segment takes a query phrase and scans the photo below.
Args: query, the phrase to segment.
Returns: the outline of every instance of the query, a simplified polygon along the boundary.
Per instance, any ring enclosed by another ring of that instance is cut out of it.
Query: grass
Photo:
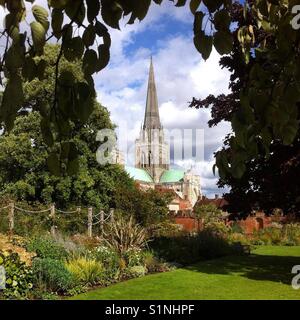
[[[263,246],[258,248],[249,256],[240,256],[228,257],[199,263],[188,267],[175,270],[171,272],[149,275],[143,278],[139,278],[116,284],[106,288],[102,288],[82,294],[72,298],[82,300],[108,300],[112,299],[145,300],[155,300],[166,299],[171,300],[182,299],[186,300],[193,299],[201,299],[205,300],[210,299],[241,299],[270,300],[277,299],[300,300],[300,290],[296,290],[292,288],[291,283],[292,278],[291,269],[296,264],[300,265],[300,247]]]

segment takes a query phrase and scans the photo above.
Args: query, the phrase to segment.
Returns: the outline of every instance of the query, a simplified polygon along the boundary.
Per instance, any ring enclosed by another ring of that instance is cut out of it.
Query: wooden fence
[[[12,235],[14,234],[15,224],[15,216],[17,211],[29,214],[38,214],[45,213],[49,212],[49,217],[51,220],[51,224],[50,231],[51,235],[55,236],[57,228],[56,221],[56,217],[57,213],[66,214],[75,214],[81,212],[81,207],[77,207],[77,209],[72,211],[65,211],[58,209],[53,203],[49,208],[42,210],[30,210],[22,208],[17,205],[13,202],[10,202],[7,206],[0,208],[0,211],[8,210],[8,224],[9,234]],[[100,225],[100,233],[104,233],[104,224],[114,219],[114,209],[110,209],[108,214],[105,214],[105,211],[102,210],[95,215],[92,206],[87,209],[87,218],[86,222],[87,228],[87,233],[89,237],[93,237],[93,227]]]

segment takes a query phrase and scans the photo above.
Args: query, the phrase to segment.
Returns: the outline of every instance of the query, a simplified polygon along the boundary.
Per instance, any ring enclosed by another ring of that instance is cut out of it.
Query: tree
[[[113,198],[116,191],[121,185],[128,188],[133,187],[133,180],[129,178],[122,167],[117,165],[110,165],[100,166],[96,160],[96,152],[99,146],[96,137],[98,130],[110,128],[115,129],[110,120],[108,111],[93,99],[91,108],[93,111],[84,127],[79,122],[70,122],[73,137],[72,141],[66,141],[61,144],[55,143],[50,147],[44,141],[50,138],[42,123],[43,119],[37,110],[41,110],[47,100],[53,95],[51,82],[55,81],[51,64],[59,52],[59,46],[46,46],[44,55],[40,58],[46,61],[48,66],[45,70],[45,78],[41,81],[33,81],[24,85],[24,92],[25,100],[21,115],[17,117],[15,125],[11,132],[5,132],[0,138],[0,189],[1,195],[9,195],[14,197],[18,200],[37,201],[44,203],[56,202],[58,206],[63,208],[73,205],[94,206],[98,208],[108,208],[113,205]],[[73,162],[69,161],[68,166],[62,175],[53,175],[47,165],[50,153],[59,148],[64,148],[69,157],[73,149],[78,150],[78,157],[74,157]],[[61,65],[60,73],[72,72],[78,78],[82,77],[80,60],[70,63],[63,59]],[[76,165],[76,170],[71,174],[70,170],[74,170],[70,164]]]
[[[253,148],[257,148],[258,154],[254,159],[243,158],[244,173],[240,178],[238,174],[224,174],[221,170],[221,178],[218,183],[219,187],[230,186],[231,190],[224,198],[230,203],[227,209],[231,212],[246,215],[253,209],[259,208],[271,213],[274,208],[281,208],[285,213],[292,212],[300,212],[300,182],[294,178],[300,174],[300,136],[298,130],[292,144],[287,145],[280,138],[276,137],[265,120],[266,127],[262,129],[259,136],[254,141]],[[257,66],[257,57],[251,57],[248,64],[242,58],[243,52],[236,37],[231,55],[221,58],[220,65],[230,70],[232,74],[230,83],[231,93],[227,95],[220,95],[216,97],[211,95],[202,100],[193,99],[192,106],[198,108],[206,108],[212,106],[212,118],[209,122],[209,126],[217,125],[222,121],[231,121],[233,129],[237,128],[245,115],[241,114],[242,105],[244,101],[240,99],[242,92],[248,86],[249,77],[255,65]],[[227,136],[222,151],[216,154],[217,164],[222,167],[221,158],[240,157],[236,152],[236,144],[247,146],[246,141],[249,137],[245,132],[235,133]],[[237,5],[231,14],[240,29],[246,26],[252,18],[251,11],[247,12],[247,19],[245,19],[242,5]],[[256,31],[256,38],[271,36],[270,33]],[[268,59],[264,59],[264,69],[270,71],[272,67]],[[267,149],[262,139],[269,139],[270,143]],[[294,120],[299,122],[299,116],[296,112]],[[286,109],[290,108],[286,99]],[[298,107],[300,102],[296,102],[296,111]]]
[[[223,213],[222,210],[218,209],[215,204],[211,203],[210,204],[206,204],[198,205],[194,208],[194,212],[195,216],[197,219],[201,219],[205,224],[210,224],[208,223],[219,221],[222,216]]]
[[[293,8],[298,0],[252,0],[244,1],[243,12],[243,24],[239,23],[233,35],[231,31],[234,26],[236,8],[240,9],[238,2],[230,0],[190,0],[189,5],[194,17],[194,45],[205,60],[209,57],[213,47],[222,55],[230,53],[236,40],[242,51],[241,59],[249,66],[245,75],[245,85],[240,92],[237,114],[230,119],[235,134],[230,140],[231,154],[221,151],[217,154],[216,164],[222,176],[231,175],[240,179],[245,171],[245,161],[258,158],[261,146],[268,152],[272,139],[279,139],[286,145],[292,145],[299,129],[298,112],[297,103],[300,99],[299,81],[300,74],[298,66],[300,33],[291,24],[295,19]],[[46,114],[39,110],[43,120],[44,130],[52,133],[55,141],[60,142],[72,138],[73,131],[68,129],[70,121],[80,120],[81,126],[85,124],[91,111],[87,107],[95,95],[94,85],[92,75],[102,70],[109,62],[111,40],[107,26],[118,29],[120,20],[129,15],[128,23],[134,23],[136,19],[143,20],[148,12],[152,0],[130,1],[124,0],[48,0],[49,9],[36,5],[34,0],[0,0],[0,4],[9,11],[5,18],[5,29],[0,33],[6,40],[6,45],[2,51],[0,69],[2,79],[5,74],[6,83],[0,111],[0,120],[7,130],[11,130],[19,110],[24,103],[23,81],[31,81],[36,78],[42,78],[48,62],[34,59],[42,54],[46,42],[55,39],[61,42],[61,49],[55,63],[55,81],[52,99],[48,101],[46,107],[50,111]],[[63,56],[70,61],[82,59],[83,80],[76,79],[67,74],[59,74],[60,63]],[[30,24],[31,32],[25,32],[23,25],[26,13],[25,3],[30,4],[34,19]],[[49,159],[61,160],[63,154],[59,148]],[[187,4],[187,0],[177,0],[175,6],[181,7]],[[163,0],[153,0],[157,4],[161,4]],[[77,32],[78,28],[82,30],[82,34]],[[95,45],[101,43],[95,51]],[[68,113],[64,110],[68,105]],[[63,161],[54,161],[58,164]]]
[[[127,217],[134,216],[136,221],[144,226],[149,227],[164,221],[168,218],[169,211],[168,206],[172,199],[172,194],[168,193],[163,193],[163,194],[156,190],[148,189],[150,190],[141,190],[139,186],[135,185],[133,189],[122,185],[117,190],[116,195],[114,198],[114,207]]]

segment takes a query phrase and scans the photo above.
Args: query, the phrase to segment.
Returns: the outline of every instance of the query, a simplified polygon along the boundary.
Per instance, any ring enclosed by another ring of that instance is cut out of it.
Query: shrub
[[[16,253],[2,254],[4,253],[0,252],[0,266],[5,268],[5,288],[3,292],[4,297],[10,299],[23,299],[27,297],[33,287],[33,277],[31,269],[25,263],[21,261],[19,255]],[[0,293],[1,296],[1,290]]]
[[[300,224],[298,223],[291,223],[283,226],[282,233],[283,233],[283,237],[285,240],[286,245],[300,245]]]
[[[31,253],[27,251],[24,247],[25,239],[17,236],[11,237],[4,235],[0,234],[0,249],[3,253],[3,254],[7,253],[8,254],[13,253],[17,253],[19,256],[21,261],[26,263],[25,264],[29,266],[31,265],[32,258],[36,255],[33,253]]]
[[[210,233],[216,235],[220,237],[224,237],[228,235],[231,231],[230,227],[226,225],[223,221],[212,220],[212,221],[207,222],[205,225],[205,230],[209,230]]]
[[[245,254],[243,246],[235,246],[235,243],[231,243],[224,237],[214,232],[210,229],[205,229],[202,231],[193,235],[184,235],[176,237],[161,237],[154,240],[150,245],[159,257],[170,262],[176,262],[184,265],[196,262],[205,259],[210,259],[228,255],[236,255]]]
[[[219,220],[222,216],[223,214],[222,210],[218,209],[216,205],[212,203],[208,203],[210,204],[206,204],[196,205],[194,208],[194,214],[197,219],[201,219],[203,220],[205,224],[211,222]]]
[[[166,263],[157,258],[152,251],[144,251],[142,254],[142,260],[143,264],[149,273],[170,271],[169,270],[170,268],[169,267]]]
[[[143,263],[142,250],[138,249],[130,249],[125,253],[124,257],[126,261],[128,267],[140,265],[144,264]]]
[[[167,220],[157,224],[149,227],[148,230],[152,237],[169,237],[176,236],[181,233],[182,227],[181,225],[170,222],[172,221]]]
[[[89,250],[92,250],[99,246],[100,242],[99,239],[98,239],[94,237],[88,237],[87,235],[81,234],[77,234],[73,236],[72,235],[71,240],[80,247],[82,247]]]
[[[108,246],[118,253],[123,256],[127,251],[137,249],[142,249],[147,243],[147,233],[145,229],[139,225],[135,223],[132,216],[128,219],[121,217],[119,217],[110,224],[107,234],[104,239]]]
[[[72,273],[77,280],[78,281],[84,284],[88,284],[91,285],[99,283],[103,275],[103,267],[101,263],[95,260],[82,257],[81,258],[73,259],[69,261],[65,264],[68,271]]]
[[[27,245],[27,249],[32,252],[36,253],[38,257],[42,258],[46,258],[58,260],[62,260],[66,258],[68,254],[67,253],[67,252],[63,246],[53,239],[49,237],[44,237],[40,238],[36,237],[29,241]]]
[[[130,278],[133,278],[145,276],[145,275],[147,271],[145,267],[143,266],[131,266],[133,267],[129,267],[126,271],[126,275]]]
[[[234,221],[231,226],[231,232],[236,233],[241,233],[239,234],[243,233],[243,229],[239,224],[238,222]]]
[[[240,243],[246,245],[250,245],[250,241],[244,234],[240,233],[230,233],[227,237],[228,241],[231,243],[239,242]]]
[[[51,292],[62,293],[66,292],[77,284],[71,272],[67,269],[62,261],[56,260],[49,258],[36,258],[33,262],[33,266],[34,280],[37,287],[44,287]]]
[[[103,277],[106,281],[110,281],[111,279],[115,279],[118,277],[119,271],[120,256],[113,250],[112,249],[105,246],[100,246],[91,252],[90,257],[95,259],[100,262],[103,266],[104,271],[103,272]]]
[[[282,241],[283,240],[282,233],[282,226],[281,226],[273,225],[275,226],[270,226],[263,229],[257,230],[259,231],[254,232],[253,236],[254,242],[257,240],[261,241],[263,244],[268,245],[279,245]]]

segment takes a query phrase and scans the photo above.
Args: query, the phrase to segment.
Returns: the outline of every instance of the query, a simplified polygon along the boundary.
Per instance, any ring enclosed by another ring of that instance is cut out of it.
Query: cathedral
[[[192,172],[192,170],[179,170],[170,168],[170,146],[165,140],[163,127],[160,119],[157,94],[155,80],[153,63],[151,58],[150,70],[149,75],[145,114],[144,119],[139,136],[135,143],[135,167],[125,166],[127,173],[138,182],[142,189],[146,189],[151,188],[163,191],[171,190],[174,194],[174,199],[170,205],[170,210],[176,212],[183,209],[191,209],[200,197],[202,197],[200,183],[200,177]]]

